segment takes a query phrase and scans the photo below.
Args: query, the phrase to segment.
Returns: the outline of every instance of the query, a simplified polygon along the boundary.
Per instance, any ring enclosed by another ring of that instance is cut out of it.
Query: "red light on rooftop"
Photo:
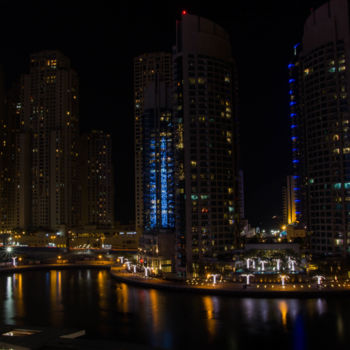
[[[182,15],[186,15],[187,13],[186,9],[185,11],[184,9],[182,12]]]

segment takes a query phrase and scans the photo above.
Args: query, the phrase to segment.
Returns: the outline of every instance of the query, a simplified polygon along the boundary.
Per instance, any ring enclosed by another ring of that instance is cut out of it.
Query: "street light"
[[[269,261],[264,260],[260,260],[260,262],[259,262],[262,266],[262,271],[266,270],[265,269],[265,264]]]
[[[211,274],[213,275],[209,275],[213,277],[213,283],[215,286],[216,282],[216,278],[221,275],[217,274]]]
[[[250,283],[250,277],[254,277],[254,275],[252,274],[244,274],[240,276],[245,277],[246,277],[246,284],[249,285]]]
[[[289,278],[289,276],[285,275],[280,275],[282,286],[283,288],[285,285],[285,280]]]
[[[317,285],[320,286],[322,282],[322,279],[325,279],[325,277],[321,275],[317,275],[313,277],[317,279]]]
[[[247,269],[251,268],[250,267],[250,262],[254,259],[248,258],[245,259],[247,264]]]
[[[290,259],[289,262],[289,267],[290,265],[289,269],[290,268],[292,272],[295,272],[295,267],[296,261],[292,259]]]
[[[145,273],[145,277],[148,277],[148,272],[150,269],[150,267],[145,267],[144,269]]]
[[[278,258],[276,259],[275,260],[277,264],[276,267],[278,272],[280,269],[280,267],[281,259]]]

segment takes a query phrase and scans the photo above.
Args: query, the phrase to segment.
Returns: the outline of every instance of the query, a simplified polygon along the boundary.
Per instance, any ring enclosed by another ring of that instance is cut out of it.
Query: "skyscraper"
[[[176,143],[175,147],[176,191],[176,269],[179,275],[195,273],[207,262],[223,258],[231,253],[237,244],[239,210],[237,206],[238,192],[237,169],[237,80],[234,61],[232,57],[230,39],[224,29],[207,19],[183,12],[181,20],[177,23],[176,44],[174,51],[174,86],[176,97],[174,112]]]
[[[78,193],[74,190],[77,185],[77,164],[78,152],[77,145],[79,132],[78,119],[78,79],[76,73],[71,68],[69,59],[58,51],[44,51],[30,56],[30,73],[22,76],[20,97],[18,103],[20,125],[31,133],[31,179],[30,188],[31,202],[30,225],[34,228],[42,228],[56,230],[63,230],[77,224],[77,217]]]
[[[136,230],[138,234],[142,234],[144,226],[144,201],[143,197],[144,191],[144,183],[143,176],[144,172],[143,161],[144,153],[142,152],[143,146],[143,120],[142,115],[144,112],[144,99],[145,89],[153,82],[162,82],[167,88],[171,86],[172,76],[172,57],[170,53],[162,52],[156,53],[149,53],[138,56],[134,60],[134,122],[135,158],[135,204],[136,226]]]
[[[79,207],[81,210],[80,224],[87,225],[92,225],[98,228],[108,228],[114,226],[114,202],[112,158],[112,144],[110,135],[100,130],[93,130],[89,133],[82,135],[80,145],[79,170],[79,182],[81,189],[81,199]]]
[[[290,116],[292,132],[294,178],[296,183],[294,190],[297,220],[306,224],[311,236],[310,246],[313,253],[331,255],[348,253],[350,245],[350,138],[349,81],[350,57],[349,6],[347,0],[331,0],[312,12],[305,22],[302,43],[295,45],[293,61],[289,64],[290,102]]]

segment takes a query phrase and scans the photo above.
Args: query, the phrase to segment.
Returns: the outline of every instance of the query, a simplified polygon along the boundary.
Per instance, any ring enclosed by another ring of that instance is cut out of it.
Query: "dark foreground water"
[[[151,347],[165,349],[263,349],[345,349],[350,349],[350,298],[318,299],[262,299],[204,296],[135,288],[111,279],[108,271],[88,270],[64,270],[62,271],[32,271],[0,276],[0,319],[2,324],[21,326],[45,326],[61,328],[77,328],[86,330],[88,337],[94,338],[115,339],[133,344],[143,344]]]

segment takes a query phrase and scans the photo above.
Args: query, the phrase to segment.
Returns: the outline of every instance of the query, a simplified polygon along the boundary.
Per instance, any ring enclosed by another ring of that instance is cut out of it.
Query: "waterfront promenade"
[[[310,284],[304,283],[286,284],[285,286],[275,283],[253,283],[248,286],[242,283],[236,282],[227,282],[214,284],[208,282],[204,282],[196,284],[187,284],[183,282],[175,281],[171,281],[153,277],[146,277],[140,273],[131,273],[120,267],[112,267],[110,271],[111,275],[115,280],[143,288],[148,288],[161,289],[171,291],[196,293],[214,295],[223,295],[241,297],[272,297],[307,298],[337,296],[350,296],[350,282],[338,283],[326,283],[320,287],[315,283]]]

